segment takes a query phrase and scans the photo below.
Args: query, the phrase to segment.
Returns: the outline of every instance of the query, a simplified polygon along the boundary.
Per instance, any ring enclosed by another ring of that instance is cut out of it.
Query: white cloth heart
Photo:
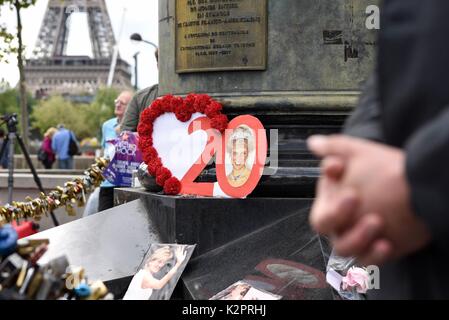
[[[164,166],[171,171],[172,175],[181,181],[185,175],[200,157],[206,147],[208,137],[206,131],[197,131],[189,136],[188,129],[191,123],[197,119],[205,116],[204,114],[198,113],[193,114],[191,120],[185,123],[178,120],[175,114],[171,113],[165,113],[154,121],[153,128],[153,146],[157,151],[161,159]]]

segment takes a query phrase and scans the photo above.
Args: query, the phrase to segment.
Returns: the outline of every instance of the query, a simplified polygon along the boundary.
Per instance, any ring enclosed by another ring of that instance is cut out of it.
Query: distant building
[[[71,97],[93,96],[99,88],[106,86],[112,61],[113,53],[116,43],[106,5],[104,0],[86,0],[82,1],[70,0],[65,1],[49,0],[36,45],[33,58],[26,60],[25,69],[27,88],[37,98],[41,98],[55,94]],[[87,15],[89,31],[93,54],[93,58],[86,56],[66,56],[69,31],[69,17],[74,12],[85,12]],[[127,62],[118,58],[114,74],[112,86],[119,89],[125,89],[132,88],[131,79],[131,67]]]
[[[48,95],[57,94],[65,96],[82,95],[92,96],[96,93],[98,89],[107,85],[108,76],[111,63],[111,59],[92,59],[88,57],[76,56],[62,56],[50,58],[27,60],[25,70],[28,90],[34,94],[36,98],[41,98]],[[124,60],[118,60],[114,76],[113,87],[121,89],[127,89],[132,87],[131,80],[130,66]]]

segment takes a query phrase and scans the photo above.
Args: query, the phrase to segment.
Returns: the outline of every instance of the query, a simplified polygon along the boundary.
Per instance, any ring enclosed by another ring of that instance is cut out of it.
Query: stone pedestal
[[[157,229],[161,240],[165,243],[197,244],[194,256],[201,255],[243,237],[253,232],[299,212],[306,216],[311,205],[311,200],[294,198],[254,198],[242,200],[238,199],[219,199],[184,197],[173,197],[146,192],[142,190],[130,189],[119,189],[114,191],[117,205],[138,199],[143,203],[152,225]]]
[[[356,104],[361,86],[372,71],[376,54],[377,31],[366,28],[368,6],[380,4],[378,0],[258,0],[234,1],[230,10],[229,1],[206,2],[181,0],[159,0],[159,24],[160,64],[159,94],[185,95],[192,92],[208,94],[223,103],[225,113],[231,118],[244,114],[254,115],[261,120],[270,135],[268,141],[278,145],[279,161],[268,165],[278,169],[274,175],[266,177],[255,192],[254,196],[273,197],[285,196],[312,197],[314,186],[304,182],[315,176],[306,170],[319,165],[306,149],[305,139],[313,134],[327,134],[339,132],[346,117]],[[265,59],[265,67],[248,70],[241,63],[243,59],[250,65],[259,61],[262,55]],[[216,67],[229,60],[228,54],[233,57],[235,64],[224,70],[210,72]],[[253,49],[241,50],[241,43],[254,44],[259,49],[255,58]],[[214,180],[214,171],[203,172],[202,181]],[[202,61],[205,54],[214,56],[211,62],[199,64],[197,60]],[[257,22],[233,23],[237,18]],[[270,130],[276,130],[277,139],[271,140]],[[194,71],[186,72],[180,69],[180,65]],[[289,187],[280,190],[279,181]],[[260,8],[266,1],[266,11]],[[224,47],[229,49],[215,49]]]
[[[369,30],[366,26],[368,6],[379,4],[379,0],[257,0],[231,1],[238,4],[236,9],[220,9],[226,1],[214,1],[215,6],[211,8],[197,1],[179,0],[159,0],[160,94],[187,94],[193,91],[207,93],[223,99],[228,106],[242,110],[249,107],[256,109],[269,109],[273,115],[285,114],[289,110],[296,110],[305,113],[318,112],[331,114],[340,109],[348,108],[354,105],[360,85],[371,71],[376,55],[376,30]],[[180,73],[177,67],[181,63],[177,60],[176,55],[187,55],[191,62],[197,54],[214,50],[213,44],[230,45],[235,64],[225,71],[209,72],[227,56],[219,56],[215,59],[216,65],[203,65],[204,69],[198,68],[194,72]],[[255,38],[266,43],[255,43],[260,49],[259,54],[266,55],[266,66],[261,70],[247,71],[241,64],[241,58],[251,59],[251,50],[234,49],[235,44],[247,42],[255,42]],[[259,22],[237,23],[231,22],[231,18],[259,18]],[[214,31],[247,31],[239,36],[213,34]],[[259,25],[265,28],[265,36],[261,37],[255,32]],[[197,14],[188,14],[189,18],[177,11],[177,3],[179,11],[197,11]],[[267,6],[266,12],[261,12],[260,8],[265,1]],[[183,35],[188,39],[176,39]],[[206,14],[201,17],[201,11]]]
[[[182,197],[170,197],[134,189],[119,189],[114,192],[117,206],[132,201],[139,201],[145,208],[150,222],[162,243],[196,244],[196,249],[177,289],[177,298],[194,299],[208,299],[231,284],[243,279],[254,284],[258,287],[282,296],[286,299],[333,299],[332,291],[325,281],[326,265],[330,252],[327,240],[320,237],[309,228],[308,215],[311,204],[311,199],[291,198],[255,198],[243,200]]]
[[[133,189],[116,189],[115,199],[117,207],[35,235],[30,238],[50,240],[50,249],[40,262],[44,263],[65,254],[72,265],[85,267],[89,279],[101,279],[119,300],[123,295],[152,243],[166,243],[197,244],[196,250],[174,294],[174,299],[208,299],[234,282],[244,279],[261,288],[282,296],[286,299],[333,299],[333,294],[323,279],[330,250],[327,241],[321,238],[311,230],[307,221],[311,200],[287,198],[258,198],[243,200],[170,197]]]

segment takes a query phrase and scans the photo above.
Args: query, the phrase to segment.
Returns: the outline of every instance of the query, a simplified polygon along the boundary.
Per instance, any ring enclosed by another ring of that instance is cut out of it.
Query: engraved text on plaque
[[[266,70],[267,46],[267,0],[176,0],[176,73],[230,70]]]

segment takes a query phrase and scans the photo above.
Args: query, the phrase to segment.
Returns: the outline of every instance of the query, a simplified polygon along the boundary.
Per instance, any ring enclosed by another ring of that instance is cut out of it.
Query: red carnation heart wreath
[[[153,146],[153,125],[155,120],[165,113],[174,113],[179,121],[184,122],[190,121],[194,113],[202,113],[210,119],[212,128],[216,129],[222,133],[227,129],[229,120],[226,115],[222,114],[222,105],[207,95],[203,94],[189,94],[185,99],[171,95],[165,96],[154,101],[151,106],[143,111],[138,127],[139,139],[139,147],[143,154],[143,160],[148,166],[148,171],[150,175],[156,178],[156,183],[164,188],[164,193],[170,195],[176,195],[180,193],[181,189],[181,183],[177,178],[173,176],[170,170],[164,167],[156,149]]]

